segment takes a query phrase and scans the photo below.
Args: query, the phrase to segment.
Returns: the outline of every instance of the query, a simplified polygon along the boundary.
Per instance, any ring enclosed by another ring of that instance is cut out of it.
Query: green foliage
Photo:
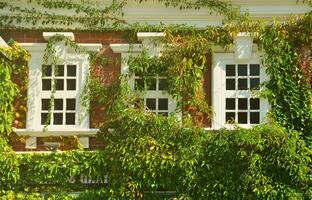
[[[133,199],[144,198],[146,191],[176,191],[176,197],[194,199],[311,199],[311,164],[311,151],[295,131],[288,132],[276,125],[261,125],[248,130],[239,128],[232,130],[206,131],[194,126],[183,127],[174,117],[165,118],[151,114],[146,114],[142,111],[129,109],[118,114],[122,116],[101,129],[101,133],[108,145],[108,152],[111,158],[111,173],[108,179],[117,198]]]
[[[13,102],[15,98],[19,93],[19,89],[16,84],[12,79],[13,75],[24,75],[26,70],[25,63],[29,58],[29,56],[27,52],[19,47],[17,43],[12,42],[10,47],[1,47],[0,50],[0,93],[0,137],[7,136],[11,133],[12,127],[12,123],[14,118],[13,113]],[[24,82],[20,84],[23,88],[27,83],[27,78],[23,77]]]
[[[266,67],[266,72],[269,76],[269,79],[266,85],[267,91],[266,96],[271,103],[273,116],[279,124],[289,129],[293,129],[303,133],[305,138],[309,138],[311,135],[312,122],[311,89],[310,83],[307,83],[308,78],[305,72],[311,72],[311,64],[306,70],[302,65],[299,58],[301,46],[308,45],[310,49],[312,48],[311,43],[311,32],[312,22],[311,13],[306,15],[300,20],[292,21],[285,25],[277,23],[271,26],[267,26],[261,30],[258,43],[265,51],[265,56],[263,62]]]

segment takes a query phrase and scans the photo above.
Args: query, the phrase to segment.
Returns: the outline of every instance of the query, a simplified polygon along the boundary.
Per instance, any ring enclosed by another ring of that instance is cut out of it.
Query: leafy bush
[[[144,197],[145,191],[170,190],[177,191],[177,198],[202,199],[311,199],[311,176],[311,151],[303,140],[299,138],[299,134],[294,131],[287,132],[276,125],[262,125],[249,129],[244,129],[208,131],[192,126],[184,128],[174,117],[169,119],[151,114],[144,114],[139,111],[130,110],[119,114],[123,117],[108,125],[115,131],[107,131],[109,127],[103,127],[102,134],[108,143],[108,150],[111,158],[112,170],[109,176],[109,182],[119,198],[128,198],[135,199]]]

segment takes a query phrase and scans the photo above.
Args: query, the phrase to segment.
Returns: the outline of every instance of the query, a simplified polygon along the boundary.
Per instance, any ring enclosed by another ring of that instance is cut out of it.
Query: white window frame
[[[76,65],[76,90],[69,92],[65,90],[61,91],[56,91],[55,96],[56,100],[59,96],[63,99],[70,98],[75,98],[76,100],[75,125],[49,125],[47,131],[43,132],[44,125],[41,125],[41,98],[50,98],[51,92],[49,91],[42,91],[42,68],[44,51],[46,47],[47,43],[20,43],[21,47],[29,51],[31,58],[28,63],[29,71],[29,85],[27,94],[28,98],[27,105],[28,109],[26,123],[26,129],[15,129],[14,131],[20,135],[24,135],[40,137],[54,135],[52,136],[65,135],[95,135],[98,129],[89,129],[89,116],[87,115],[82,121],[78,122],[80,114],[82,110],[79,103],[79,96],[81,93],[86,82],[89,71],[89,57],[88,53],[77,53],[72,49],[66,47],[62,44],[56,44],[57,53],[61,53],[57,64],[71,64]],[[100,44],[87,43],[89,44],[77,44],[89,51],[97,51],[103,46]]]
[[[213,129],[226,128],[232,129],[235,126],[232,124],[226,123],[225,116],[226,110],[226,106],[225,104],[226,98],[236,98],[234,99],[243,98],[250,98],[255,97],[251,90],[238,90],[226,91],[226,65],[235,64],[260,64],[260,83],[268,79],[267,78],[264,67],[261,64],[260,53],[253,53],[249,59],[242,60],[238,60],[235,53],[213,53],[213,60],[212,71],[213,69],[212,78],[212,82],[213,92],[212,103],[214,114],[212,121],[212,125]],[[269,105],[266,99],[260,98],[260,123],[265,121],[265,117],[269,109]],[[250,128],[256,124],[236,124],[239,126],[245,128]],[[236,105],[236,109],[232,112],[237,112],[237,102]],[[249,113],[249,110],[241,111]]]
[[[143,33],[139,32],[137,35],[138,39],[142,41],[142,44],[111,44],[110,46],[115,53],[121,53],[121,74],[125,75],[129,75],[129,70],[128,61],[130,56],[134,56],[139,55],[139,53],[146,49],[150,56],[159,56],[162,49],[161,45],[157,47],[151,37],[163,37],[165,33]],[[164,98],[168,98],[168,114],[177,114],[175,112],[177,107],[177,103],[174,99],[168,92],[164,91],[158,91],[144,90],[142,98],[146,99],[147,98],[157,98],[155,99]],[[128,81],[129,85],[134,92],[135,89],[135,75],[131,75]],[[158,109],[158,105],[156,100],[156,109]]]

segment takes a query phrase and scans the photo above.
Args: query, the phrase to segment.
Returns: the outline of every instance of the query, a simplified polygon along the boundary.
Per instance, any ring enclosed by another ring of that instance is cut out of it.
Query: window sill
[[[40,130],[19,129],[18,129],[13,129],[13,130],[17,135],[22,136],[42,137],[55,136],[72,136],[76,135],[83,136],[92,136],[96,135],[99,130],[100,129],[80,129],[62,130],[49,130],[45,132],[42,131],[42,129]]]

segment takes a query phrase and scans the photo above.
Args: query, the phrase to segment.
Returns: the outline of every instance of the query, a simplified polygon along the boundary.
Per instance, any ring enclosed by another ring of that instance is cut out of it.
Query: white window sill
[[[62,130],[48,130],[45,132],[43,132],[42,128],[41,130],[37,130],[21,129],[13,129],[13,130],[17,135],[22,136],[44,137],[53,136],[75,136],[73,135],[80,136],[92,136],[96,135],[99,130],[100,129],[80,129]]]

